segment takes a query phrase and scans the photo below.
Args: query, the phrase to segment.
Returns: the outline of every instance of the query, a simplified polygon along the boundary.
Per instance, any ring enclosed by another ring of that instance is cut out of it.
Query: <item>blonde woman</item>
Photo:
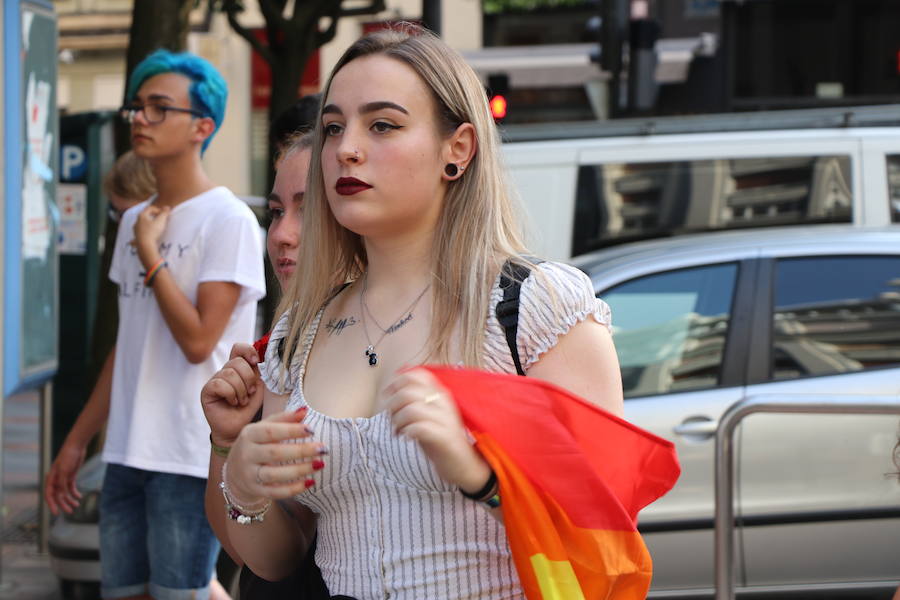
[[[218,443],[229,448],[223,471],[228,537],[235,551],[258,575],[275,580],[290,572],[317,531],[316,559],[331,594],[360,599],[494,599],[523,597],[496,506],[492,471],[470,440],[450,397],[428,373],[407,367],[427,363],[461,364],[515,374],[515,363],[495,314],[501,271],[510,260],[531,269],[521,288],[517,353],[527,374],[565,387],[618,415],[622,413],[622,390],[606,306],[596,299],[585,275],[553,262],[529,263],[502,169],[498,138],[480,81],[457,53],[430,34],[409,26],[405,30],[380,32],[359,40],[340,58],[325,87],[313,150],[297,272],[282,302],[258,381],[246,375],[235,405],[263,400],[265,419]],[[272,500],[295,497],[297,512],[293,517]],[[203,401],[215,401],[215,392],[207,386]]]
[[[236,437],[245,425],[260,418],[260,402],[246,404],[237,411],[222,399],[227,398],[233,402],[244,385],[240,380],[242,372],[249,380],[253,378],[253,369],[265,352],[269,338],[268,334],[252,344],[236,344],[231,351],[232,359],[210,380],[205,389],[216,388],[217,394],[211,404],[202,403],[211,431],[211,448],[206,506],[207,517],[222,546],[242,568],[240,578],[240,596],[242,600],[265,599],[317,600],[326,596],[321,576],[310,555],[297,561],[298,567],[287,577],[275,582],[268,582],[259,578],[248,568],[229,542],[226,526],[227,515],[222,509],[222,495],[219,489],[222,467],[228,453],[218,449]],[[312,144],[312,133],[296,133],[285,141],[276,161],[276,173],[272,191],[267,197],[268,229],[266,240],[267,255],[281,289],[285,287],[293,275],[302,234],[301,229],[304,199]]]

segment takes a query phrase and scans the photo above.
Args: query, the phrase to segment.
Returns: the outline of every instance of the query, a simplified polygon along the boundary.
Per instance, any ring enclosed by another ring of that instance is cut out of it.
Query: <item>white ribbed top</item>
[[[316,561],[332,595],[344,594],[361,600],[464,600],[524,599],[502,525],[482,506],[463,497],[456,488],[441,480],[416,442],[393,435],[388,416],[383,412],[369,418],[334,419],[310,408],[305,421],[330,450],[325,469],[316,473],[317,485],[297,496],[297,500],[318,514],[318,538]],[[527,369],[573,325],[592,315],[598,322],[610,326],[609,306],[594,297],[589,279],[582,272],[563,264],[545,262],[539,265],[543,278],[532,275],[522,284],[517,342],[523,369]],[[308,329],[285,386],[277,342],[287,334],[287,314],[283,315],[273,330],[261,369],[262,379],[271,390],[281,393],[291,392],[287,411],[307,405],[301,388],[307,359],[324,307]],[[493,312],[502,295],[498,278],[492,292],[484,350],[485,369],[496,372],[516,373],[505,335]],[[551,307],[555,301],[565,319],[555,319]]]

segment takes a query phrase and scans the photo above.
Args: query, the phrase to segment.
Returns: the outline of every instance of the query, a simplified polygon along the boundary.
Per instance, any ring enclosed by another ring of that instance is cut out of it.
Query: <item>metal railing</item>
[[[900,414],[900,396],[833,396],[824,400],[821,396],[779,395],[777,397],[769,396],[752,397],[736,402],[724,413],[719,422],[716,435],[715,458],[715,588],[717,600],[735,600],[734,579],[734,453],[733,434],[738,424],[748,415],[763,413],[824,414],[852,414],[857,415]]]

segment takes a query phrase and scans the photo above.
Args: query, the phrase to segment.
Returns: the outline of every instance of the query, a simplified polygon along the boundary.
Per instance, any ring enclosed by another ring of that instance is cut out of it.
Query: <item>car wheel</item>
[[[60,580],[61,595],[66,600],[98,600],[100,597],[100,582],[88,581]]]

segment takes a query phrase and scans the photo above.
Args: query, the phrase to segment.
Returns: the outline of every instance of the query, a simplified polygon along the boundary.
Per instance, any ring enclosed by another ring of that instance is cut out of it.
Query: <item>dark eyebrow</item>
[[[376,101],[365,104],[361,106],[359,112],[363,114],[385,109],[390,109],[398,111],[408,115],[409,114],[407,110],[401,106],[395,103],[387,101]]]
[[[303,201],[305,196],[305,192],[299,192],[294,194],[293,198],[294,202],[301,202]]]
[[[395,103],[388,101],[375,101],[362,105],[359,110],[359,114],[363,114],[385,109],[390,109],[398,111],[408,115],[409,113],[405,108]],[[343,113],[337,105],[329,104],[324,107],[321,114],[335,114],[342,115]]]
[[[269,201],[277,202],[281,203],[281,200],[279,195],[273,192],[274,193],[270,193],[266,196],[266,200]]]

